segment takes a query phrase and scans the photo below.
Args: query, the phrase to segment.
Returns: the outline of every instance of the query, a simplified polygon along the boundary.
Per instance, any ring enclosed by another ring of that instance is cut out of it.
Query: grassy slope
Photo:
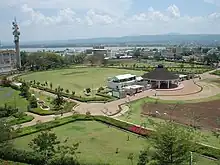
[[[58,137],[62,142],[68,138],[67,146],[75,142],[80,142],[79,151],[81,152],[78,156],[80,160],[88,162],[99,163],[97,162],[109,163],[113,165],[124,165],[131,164],[127,157],[130,153],[134,153],[134,164],[136,164],[138,157],[139,151],[148,145],[149,145],[149,141],[147,139],[139,138],[136,135],[130,134],[130,141],[127,141],[127,133],[111,127],[109,128],[107,126],[97,122],[91,121],[80,121],[68,124],[52,129],[52,131],[56,133]],[[34,134],[15,139],[15,143],[16,147],[26,149],[30,149],[28,145],[31,139],[32,139],[38,134]],[[202,165],[214,165],[214,162],[196,155],[197,164]],[[115,154],[116,148],[119,148],[119,153]]]
[[[120,74],[124,74],[129,73],[139,75],[143,74],[143,72],[138,71],[126,70],[110,68],[77,68],[73,69],[66,69],[50,71],[41,72],[37,72],[22,76],[21,78],[25,80],[35,80],[44,83],[45,81],[52,82],[54,88],[60,85],[61,87],[65,89],[69,89],[71,94],[71,91],[75,91],[77,95],[78,94],[84,95],[83,94],[83,90],[86,88],[96,89],[102,86],[106,86],[107,82],[106,81],[108,77],[112,77]]]
[[[80,142],[79,150],[82,154],[79,154],[79,159],[90,162],[107,162],[116,165],[125,165],[129,163],[127,156],[131,153],[136,153],[135,157],[137,158],[139,152],[147,143],[146,139],[138,138],[136,135],[130,134],[130,141],[127,141],[127,133],[124,132],[111,127],[110,128],[106,125],[96,122],[88,121],[90,122],[85,122],[77,122],[69,124],[52,129],[58,136],[61,141],[64,141],[68,136],[68,144],[70,145],[75,142]],[[26,136],[15,140],[15,146],[22,148],[28,148],[28,144],[30,141],[36,134]],[[116,148],[119,148],[119,152],[120,153],[116,154]]]

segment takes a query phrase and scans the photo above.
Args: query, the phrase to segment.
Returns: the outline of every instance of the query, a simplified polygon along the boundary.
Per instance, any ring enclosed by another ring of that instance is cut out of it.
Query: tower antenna
[[[20,34],[19,27],[17,23],[16,17],[14,17],[14,21],[12,23],[12,27],[14,39],[15,46],[16,56],[16,62],[17,68],[21,68],[21,62],[20,51],[19,40],[20,36],[19,38]]]

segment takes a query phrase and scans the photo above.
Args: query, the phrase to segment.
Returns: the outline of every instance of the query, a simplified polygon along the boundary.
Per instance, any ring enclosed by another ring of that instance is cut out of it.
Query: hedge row
[[[218,71],[220,70],[216,71],[212,73],[211,74],[215,75],[220,76],[220,71]]]
[[[38,107],[39,108],[30,109],[29,112],[39,115],[43,116],[52,115],[56,112],[49,110],[42,110],[42,109]]]
[[[22,128],[21,132],[17,134],[15,138],[28,135],[31,134],[41,131],[49,129],[70,123],[76,121],[81,120],[85,121],[86,120],[94,120],[100,122],[116,127],[125,131],[128,131],[142,136],[147,137],[151,134],[153,130],[145,129],[135,125],[125,122],[117,120],[113,118],[111,118],[104,116],[90,116],[77,114],[72,116],[48,122],[39,124],[33,126]],[[197,144],[199,149],[194,152],[196,152],[200,154],[215,158],[220,159],[220,150],[215,148],[210,147],[199,144]]]
[[[67,124],[73,122],[77,120],[93,120],[93,118],[92,116],[88,116],[77,114],[78,115],[74,115],[69,117],[65,117],[61,119],[59,119],[47,122],[38,124],[31,126],[22,128],[13,138],[21,137],[24,136],[32,134],[37,132],[46,130],[50,129]]]
[[[35,117],[28,115],[26,115],[21,118],[17,118],[8,122],[9,125],[16,125],[28,122],[32,121],[34,118]]]
[[[179,71],[177,68],[168,68],[170,67],[166,68],[172,72],[175,72],[181,74],[179,73],[185,74],[189,74],[193,72],[189,72],[189,71],[194,71],[195,74],[199,74],[212,70],[208,68],[190,68],[192,69],[188,68],[182,68],[180,69],[179,67]],[[140,67],[136,68],[132,67],[122,67],[118,66],[120,67],[114,67],[112,68],[120,69],[133,70],[144,71],[149,72],[155,69],[155,67]],[[188,71],[186,70],[184,70],[186,69],[190,70]],[[109,67],[107,68],[111,68],[113,67]]]
[[[38,154],[39,153],[22,150],[14,149],[15,148],[3,149],[1,147],[0,152],[0,158],[6,160],[8,160],[16,162],[31,164],[36,165],[44,165],[45,163],[45,158]]]
[[[63,92],[61,93],[63,97],[65,97],[76,100],[81,102],[85,102],[100,101],[107,102],[112,101],[112,97],[111,99],[107,97],[84,97],[68,94]],[[39,86],[32,84],[31,86],[38,89],[54,94],[56,94],[55,90],[54,90],[40,86]]]
[[[58,115],[62,113],[64,113],[71,112],[73,107],[77,105],[75,102],[68,102],[67,105],[66,104],[62,110],[56,110],[58,111],[54,110],[44,110],[40,108],[41,107],[35,108],[33,110],[33,108],[29,110],[29,112],[39,115],[43,116],[52,115]]]

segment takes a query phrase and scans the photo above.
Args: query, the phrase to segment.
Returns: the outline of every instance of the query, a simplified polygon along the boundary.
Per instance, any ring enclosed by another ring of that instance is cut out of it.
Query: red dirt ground
[[[206,129],[212,129],[219,128],[218,117],[220,120],[220,102],[218,99],[217,101],[203,102],[199,103],[175,104],[154,103],[148,103],[142,106],[142,114],[145,115],[149,115],[164,119],[171,119],[179,123],[187,125],[190,125],[203,128]]]

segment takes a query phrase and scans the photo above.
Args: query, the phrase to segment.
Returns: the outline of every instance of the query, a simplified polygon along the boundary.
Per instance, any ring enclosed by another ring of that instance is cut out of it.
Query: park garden
[[[89,113],[83,115],[73,114],[68,117],[62,117],[63,113],[71,111],[76,104],[75,102],[66,100],[69,98],[84,102],[93,101],[111,101],[116,99],[108,95],[109,91],[105,89],[107,78],[115,76],[119,74],[131,73],[136,75],[140,75],[151,70],[161,62],[150,63],[148,62],[134,62],[124,63],[117,65],[109,63],[98,66],[73,66],[66,68],[58,68],[62,65],[67,66],[59,56],[59,64],[55,65],[47,60],[39,61],[43,58],[31,57],[37,59],[32,61],[35,68],[31,68],[31,72],[24,73],[13,78],[23,84],[19,89],[13,86],[5,87],[0,88],[5,91],[8,90],[13,92],[0,92],[0,96],[7,98],[1,104],[7,103],[13,107],[18,107],[24,112],[29,111],[41,115],[54,115],[53,121],[45,122],[38,121],[35,125],[27,127],[19,127],[15,130],[8,127],[17,123],[6,125],[4,120],[0,121],[0,128],[6,136],[0,136],[0,143],[1,147],[0,152],[1,159],[37,165],[41,164],[50,165],[90,164],[135,165],[154,165],[169,164],[182,165],[189,164],[191,156],[193,155],[193,160],[192,164],[207,165],[215,165],[220,157],[218,131],[210,130],[210,126],[205,121],[202,129],[198,127],[197,113],[193,111],[194,116],[187,128],[184,124],[189,123],[181,123],[182,118],[174,118],[177,120],[170,120],[176,116],[171,114],[170,111],[164,110],[162,112],[161,106],[165,106],[165,109],[171,109],[177,105],[185,105],[192,102],[188,101],[184,102],[168,101],[164,101],[147,98],[133,102],[128,102],[129,111],[118,119],[104,116],[93,116]],[[208,67],[197,65],[191,65],[179,63],[170,63],[164,62],[164,66],[173,66],[169,68],[172,72],[191,74],[196,74],[205,72],[211,69]],[[154,113],[160,109],[160,113],[167,114],[168,118],[164,118]],[[220,98],[216,96],[208,99],[209,102]],[[148,107],[148,105],[153,110],[149,114]],[[205,102],[205,100],[197,100],[197,102]],[[189,110],[191,106],[186,106]],[[80,56],[81,61],[78,63],[83,63]],[[40,65],[45,61],[44,65]]]

